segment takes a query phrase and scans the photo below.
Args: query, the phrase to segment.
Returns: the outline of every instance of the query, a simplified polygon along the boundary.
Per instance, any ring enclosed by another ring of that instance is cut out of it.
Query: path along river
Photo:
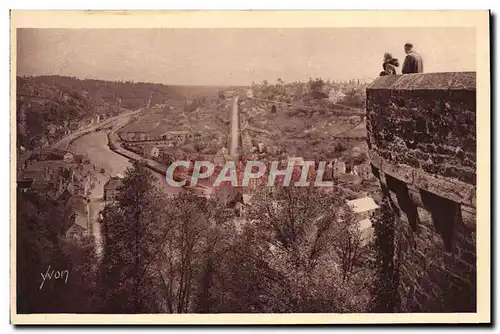
[[[91,231],[95,239],[96,247],[96,252],[100,258],[103,253],[103,237],[98,217],[105,204],[103,199],[104,191],[104,185],[110,177],[125,175],[126,169],[133,164],[126,158],[112,151],[108,146],[107,134],[110,130],[103,130],[91,132],[76,139],[69,145],[68,150],[73,153],[86,156],[96,168],[96,176],[97,180],[90,196],[89,211],[89,223]],[[175,188],[168,185],[164,175],[151,171],[155,178],[159,189],[167,195],[174,195],[185,190],[182,188]],[[116,119],[112,124],[114,128],[121,127],[128,119],[128,117],[122,117]],[[102,167],[106,173],[99,173]]]

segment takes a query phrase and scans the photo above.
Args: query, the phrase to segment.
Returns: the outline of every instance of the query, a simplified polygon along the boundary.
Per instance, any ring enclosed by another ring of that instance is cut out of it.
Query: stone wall
[[[395,229],[395,261],[400,273],[399,292],[401,301],[400,312],[474,312],[476,296],[476,265],[475,222],[476,210],[476,75],[472,72],[455,73],[435,73],[378,77],[367,89],[366,105],[369,154],[374,175],[379,178],[383,192],[389,199],[398,219]]]

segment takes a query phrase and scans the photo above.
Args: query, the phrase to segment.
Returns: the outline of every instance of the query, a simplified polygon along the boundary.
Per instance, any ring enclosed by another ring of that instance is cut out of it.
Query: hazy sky
[[[404,59],[403,43],[410,41],[415,45],[415,49],[424,57],[424,72],[476,71],[476,45],[475,28],[305,28],[301,29],[69,29],[17,29],[17,74],[22,75],[39,75],[52,74],[110,80],[123,80],[198,85],[249,85],[252,81],[259,82],[265,79],[273,83],[279,76],[286,82],[297,80],[306,80],[310,77],[339,80],[354,79],[372,80],[382,70],[381,63],[384,52],[392,52],[402,63]]]

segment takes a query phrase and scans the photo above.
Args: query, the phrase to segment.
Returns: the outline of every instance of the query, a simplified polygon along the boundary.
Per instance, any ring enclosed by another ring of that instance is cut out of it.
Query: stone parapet
[[[378,77],[367,89],[366,104],[369,154],[374,175],[378,177],[383,191],[398,219],[395,229],[395,255],[400,274],[399,289],[402,311],[463,312],[475,312],[476,245],[475,241],[476,197],[476,74],[472,72],[436,73]]]

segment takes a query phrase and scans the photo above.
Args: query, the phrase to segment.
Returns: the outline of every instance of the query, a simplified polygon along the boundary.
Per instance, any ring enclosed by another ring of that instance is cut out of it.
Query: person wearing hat
[[[411,43],[406,43],[404,46],[405,52],[407,55],[403,64],[402,71],[403,74],[418,73],[422,73],[423,71],[423,63],[422,58],[418,53],[413,50],[413,44]]]
[[[391,53],[385,53],[384,55],[383,66],[383,70],[380,74],[380,76],[389,75],[396,75],[396,67],[399,67],[399,61],[397,58],[393,58]]]

